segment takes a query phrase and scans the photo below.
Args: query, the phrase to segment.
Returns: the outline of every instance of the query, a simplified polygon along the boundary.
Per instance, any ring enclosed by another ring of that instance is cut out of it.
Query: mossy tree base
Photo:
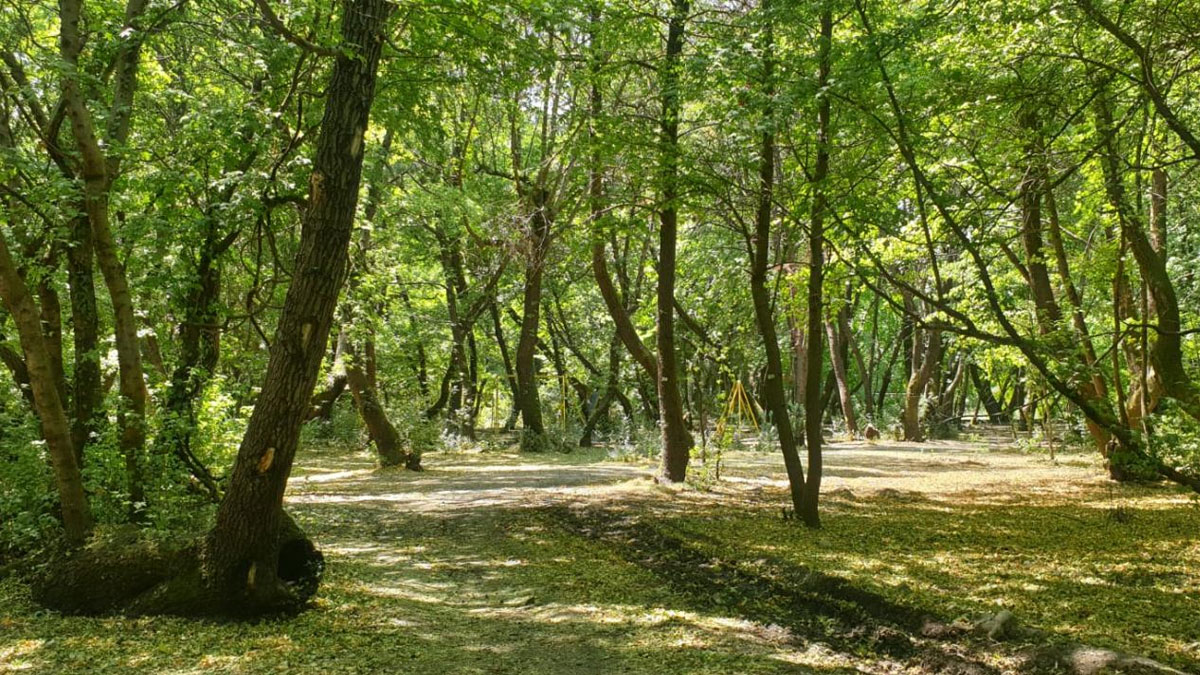
[[[48,608],[68,614],[91,615],[122,613],[129,615],[168,615],[241,619],[298,612],[306,608],[318,589],[324,570],[324,556],[286,513],[280,528],[276,570],[267,574],[248,574],[244,585],[235,590],[214,587],[205,569],[205,544],[203,538],[168,541],[152,541],[134,528],[125,528],[108,536],[97,537],[81,548],[63,550],[52,557],[33,578],[33,598]],[[255,583],[254,577],[268,581]]]

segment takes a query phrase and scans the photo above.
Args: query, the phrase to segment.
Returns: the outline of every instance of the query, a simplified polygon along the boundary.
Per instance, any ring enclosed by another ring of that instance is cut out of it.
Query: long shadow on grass
[[[878,594],[856,587],[843,579],[795,565],[765,561],[754,571],[693,547],[686,540],[612,509],[572,509],[561,505],[540,509],[547,520],[568,532],[616,551],[624,559],[656,574],[668,586],[700,611],[730,613],[763,625],[776,624],[809,641],[821,641],[840,651],[864,655],[877,654],[903,661],[941,662],[944,667],[947,654],[934,646],[923,646],[913,641],[930,612],[897,604]],[[992,673],[994,669],[972,660],[955,657],[955,672]]]

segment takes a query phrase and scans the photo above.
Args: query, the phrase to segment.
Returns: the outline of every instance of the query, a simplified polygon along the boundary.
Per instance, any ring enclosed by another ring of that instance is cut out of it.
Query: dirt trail
[[[652,460],[595,463],[597,452],[533,457],[502,453],[439,453],[427,457],[425,473],[377,472],[368,458],[348,459],[344,456],[301,457],[288,488],[288,504],[344,503],[390,504],[393,509],[410,513],[452,512],[489,507],[534,506],[610,500],[618,494],[631,495],[648,489],[657,464]],[[938,441],[916,444],[831,443],[826,447],[824,493],[846,490],[869,495],[886,489],[930,495],[972,491],[1004,493],[1006,488],[1061,490],[1064,481],[1095,481],[1097,462],[1089,456],[1070,455],[1065,462],[1051,463],[1042,456],[1003,452],[1008,444]],[[722,462],[722,482],[713,485],[713,497],[744,491],[759,493],[765,488],[785,489],[787,485],[781,459],[777,454],[742,451],[727,453]]]
[[[655,485],[655,460],[605,461],[604,449],[538,456],[472,452],[431,454],[424,474],[375,469],[370,456],[338,449],[307,448],[300,454],[286,498],[289,509],[327,555],[327,574],[313,609],[293,618],[247,625],[198,622],[167,618],[59,617],[39,611],[18,585],[0,585],[0,673],[365,673],[660,674],[667,673],[996,673],[1012,667],[1014,647],[965,638],[926,640],[921,634],[927,611],[952,619],[965,609],[1005,605],[1047,629],[1061,625],[1094,641],[1168,656],[1180,664],[1199,663],[1190,634],[1168,610],[1200,596],[1194,516],[1186,496],[1165,488],[1131,488],[1123,499],[1134,519],[1114,528],[1106,515],[1112,496],[1092,456],[1067,457],[1057,464],[985,442],[921,444],[832,444],[826,454],[825,529],[811,532],[779,518],[787,499],[782,465],[776,453],[735,452],[724,456],[721,481],[706,483],[702,466],[692,468],[706,489]],[[1115,613],[1090,626],[1094,607]]]

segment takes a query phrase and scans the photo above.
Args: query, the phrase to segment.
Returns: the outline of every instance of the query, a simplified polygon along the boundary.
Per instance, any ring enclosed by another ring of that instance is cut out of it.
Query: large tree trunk
[[[544,261],[537,254],[532,254],[536,258],[527,262],[524,275],[523,308],[520,332],[515,357],[515,368],[517,376],[518,406],[526,433],[545,435],[545,430],[542,418],[534,358],[538,341],[538,330],[540,322],[540,303]],[[529,444],[529,448],[540,447],[535,444]]]
[[[0,298],[16,324],[36,408],[56,479],[66,536],[71,544],[79,544],[85,539],[92,526],[92,519],[84,491],[75,452],[72,446],[70,427],[60,395],[51,360],[42,331],[38,307],[18,271],[9,251],[5,237],[0,230]]]
[[[325,351],[340,288],[346,276],[347,255],[361,178],[364,140],[383,40],[382,28],[393,7],[384,0],[351,0],[345,4],[341,47],[333,67],[310,182],[308,207],[304,214],[294,276],[284,302],[261,391],[232,470],[229,486],[195,567],[160,586],[136,602],[139,612],[252,615],[300,608],[315,589],[321,566],[320,555],[303,536],[281,537],[282,499],[297,447],[301,427]]]
[[[684,481],[693,441],[685,423],[683,402],[680,391],[674,333],[674,305],[678,227],[678,204],[679,120],[681,112],[680,87],[681,56],[684,44],[684,27],[690,7],[689,0],[672,0],[665,57],[661,72],[662,111],[661,118],[659,182],[660,186],[659,233],[657,305],[656,309],[657,387],[663,444],[659,479],[669,482]]]
[[[991,385],[986,376],[978,365],[970,363],[968,367],[968,372],[977,394],[988,415],[989,422],[993,424],[1001,424],[1006,422],[1006,414],[992,392]]]

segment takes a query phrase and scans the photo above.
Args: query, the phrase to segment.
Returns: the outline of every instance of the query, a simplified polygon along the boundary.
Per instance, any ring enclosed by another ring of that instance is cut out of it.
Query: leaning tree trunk
[[[658,357],[657,364],[657,385],[663,442],[660,477],[667,482],[683,481],[685,477],[693,441],[685,423],[683,402],[680,392],[674,333],[674,306],[678,225],[678,206],[679,120],[681,112],[680,87],[681,56],[684,44],[684,26],[690,7],[689,0],[673,0],[661,81],[662,99],[660,146],[660,184],[661,196],[656,316]]]
[[[513,404],[509,415],[504,425],[506,431],[514,430],[519,412],[517,402],[519,398],[519,391],[516,375],[505,337],[498,307],[495,299],[489,303],[489,310],[492,320],[493,334],[501,357],[505,375],[505,382],[509,390]]]
[[[72,443],[70,426],[59,393],[50,355],[43,337],[38,309],[11,256],[3,232],[0,230],[0,298],[16,323],[38,416],[55,475],[67,539],[73,544],[81,544],[91,529],[92,521]]]
[[[420,470],[420,454],[402,449],[399,434],[389,420],[383,407],[380,403],[375,385],[371,380],[360,358],[352,348],[347,350],[345,367],[346,379],[360,415],[368,430],[369,435],[376,448],[380,463],[384,467],[398,466],[402,465],[411,470]]]
[[[830,348],[830,360],[836,383],[840,406],[849,436],[853,438],[858,435],[858,425],[853,403],[853,397],[849,381],[847,368],[842,347],[846,345],[847,335],[839,333],[838,329],[832,321],[827,321],[825,326]]]
[[[382,29],[393,6],[384,0],[352,0],[346,3],[342,29],[342,44],[333,66],[309,187],[309,205],[305,213],[293,280],[286,295],[260,394],[233,467],[229,485],[199,559],[199,574],[182,574],[155,592],[157,601],[139,603],[141,611],[192,614],[226,614],[255,615],[300,607],[316,589],[320,556],[304,538],[281,538],[282,498],[329,335],[338,296],[347,271],[347,254],[360,186],[364,142],[383,40]]]

